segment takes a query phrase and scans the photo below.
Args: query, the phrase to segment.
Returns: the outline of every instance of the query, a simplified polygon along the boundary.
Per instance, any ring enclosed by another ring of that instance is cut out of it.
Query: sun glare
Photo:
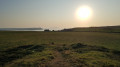
[[[81,6],[83,7],[78,8],[77,12],[77,16],[78,18],[84,20],[82,19],[86,19],[90,17],[92,12],[91,13],[91,9],[90,8],[86,6]]]

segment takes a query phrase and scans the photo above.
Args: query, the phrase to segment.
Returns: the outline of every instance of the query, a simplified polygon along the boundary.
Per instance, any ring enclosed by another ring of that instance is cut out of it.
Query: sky
[[[120,25],[120,0],[0,0],[0,28],[38,28],[38,27],[50,29],[61,29],[65,28],[82,27],[86,27],[101,26],[105,26]],[[77,9],[81,7],[82,6],[88,6],[90,8],[92,12],[90,18],[85,20],[77,19],[77,17],[76,13]]]

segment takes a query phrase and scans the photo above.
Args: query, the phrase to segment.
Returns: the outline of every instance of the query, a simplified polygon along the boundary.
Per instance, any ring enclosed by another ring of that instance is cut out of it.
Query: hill
[[[95,27],[80,27],[68,29],[64,29],[60,31],[67,31],[80,32],[105,32],[116,33],[120,33],[120,25],[116,26],[109,26]]]

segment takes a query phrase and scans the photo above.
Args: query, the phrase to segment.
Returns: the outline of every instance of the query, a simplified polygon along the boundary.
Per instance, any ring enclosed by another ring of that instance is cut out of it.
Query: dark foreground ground
[[[0,34],[0,66],[9,67],[120,67],[120,33],[108,33],[90,32],[21,32],[15,32],[1,31]]]

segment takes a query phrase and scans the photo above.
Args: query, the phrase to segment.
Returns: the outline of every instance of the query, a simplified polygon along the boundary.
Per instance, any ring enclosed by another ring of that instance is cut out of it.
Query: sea
[[[0,28],[0,31],[44,31],[44,29],[40,28]]]

